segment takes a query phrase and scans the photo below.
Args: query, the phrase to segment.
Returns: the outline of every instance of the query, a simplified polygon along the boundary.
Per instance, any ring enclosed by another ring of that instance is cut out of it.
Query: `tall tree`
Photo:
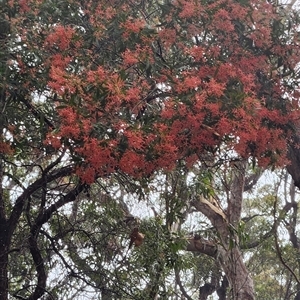
[[[173,185],[164,193],[166,222],[160,227],[162,234],[170,242],[162,244],[174,250],[167,254],[164,247],[156,252],[158,256],[152,258],[155,267],[144,291],[151,300],[156,297],[168,271],[173,266],[178,285],[182,288],[177,264],[178,250],[183,247],[179,237],[175,238],[184,216],[191,208],[202,213],[211,224],[219,241],[203,240],[202,236],[190,238],[185,249],[210,255],[225,273],[224,286],[229,285],[232,299],[255,299],[253,283],[242,257],[239,233],[244,191],[257,179],[257,174],[248,175],[250,161],[252,168],[283,167],[292,162],[289,169],[298,185],[296,168],[297,132],[299,116],[298,89],[299,42],[297,29],[299,17],[292,9],[284,10],[279,4],[263,1],[130,1],[121,0],[109,1],[1,1],[0,39],[1,112],[0,215],[0,300],[6,300],[9,292],[19,299],[40,299],[47,294],[50,269],[53,253],[61,260],[72,276],[102,291],[102,297],[120,297],[127,292],[129,298],[134,296],[125,288],[119,287],[118,293],[111,286],[114,276],[122,276],[123,259],[120,264],[120,272],[109,276],[108,267],[92,265],[96,249],[107,249],[101,255],[121,253],[118,239],[105,239],[105,231],[115,219],[104,218],[100,233],[95,236],[77,224],[81,204],[87,214],[99,205],[106,212],[104,202],[87,199],[96,182],[103,188],[115,182],[131,191],[141,185],[139,192],[144,193],[153,178],[157,181],[164,174],[178,171],[180,182],[188,182],[192,173],[201,179],[198,188],[186,186],[187,193]],[[23,251],[30,254],[29,265],[23,269],[28,277],[20,273],[9,280],[9,274],[16,274],[17,267],[9,273],[8,261]],[[138,224],[125,222],[115,227],[134,231],[132,243],[137,244],[137,236],[143,234]],[[122,209],[123,199],[112,201],[123,218],[130,218],[128,209]],[[85,255],[74,250],[80,241],[87,243]],[[93,273],[102,270],[103,279],[97,279]],[[102,239],[107,242],[103,247],[94,242]],[[79,201],[85,191],[86,198]],[[225,292],[220,291],[220,300]]]

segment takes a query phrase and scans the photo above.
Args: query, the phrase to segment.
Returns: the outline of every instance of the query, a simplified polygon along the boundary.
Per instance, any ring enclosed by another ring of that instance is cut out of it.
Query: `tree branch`
[[[26,200],[36,191],[43,186],[43,184],[51,182],[57,179],[65,176],[70,175],[73,170],[73,166],[66,166],[68,167],[63,167],[59,169],[55,170],[51,173],[38,179],[31,184],[26,189],[17,199],[9,219],[8,222],[8,233],[7,231],[8,237],[12,235],[15,229],[20,216],[23,210],[23,207]]]
[[[40,111],[31,103],[24,97],[21,97],[23,96],[17,98],[26,106],[36,119],[40,120],[43,119],[45,124],[52,130],[56,129],[55,128],[54,124]]]
[[[182,294],[185,298],[185,299],[192,300],[194,299],[189,296],[184,288],[180,279],[180,272],[179,270],[175,270],[175,276],[176,282],[179,287]]]
[[[261,169],[257,169],[259,170],[257,171],[253,174],[246,178],[245,177],[244,191],[248,191],[254,187],[257,183],[262,174],[262,173]]]
[[[202,287],[201,285],[199,292],[200,292],[199,299],[200,300],[206,300],[208,296],[212,294],[213,292],[217,290],[219,284],[218,283],[219,280],[214,276],[212,276],[210,283],[206,282]]]
[[[33,228],[30,235],[29,240],[29,248],[36,268],[38,280],[36,287],[33,293],[29,296],[28,300],[36,300],[40,298],[45,292],[46,288],[46,285],[47,275],[45,270],[44,261],[37,243],[37,237],[38,233],[35,232],[35,228]]]
[[[292,177],[295,185],[299,190],[300,188],[300,174],[299,170],[300,160],[300,151],[299,147],[300,143],[300,130],[299,126],[295,125],[290,125],[293,131],[293,135],[291,140],[290,142],[289,140],[287,157],[291,163],[287,165],[287,170]]]
[[[209,219],[212,224],[222,235],[223,236],[227,236],[228,234],[227,218],[223,210],[206,199],[202,196],[199,197],[199,198],[192,201],[191,204],[193,206],[197,209],[196,210],[202,213]]]
[[[74,201],[79,194],[84,188],[86,184],[80,184],[66,195],[60,198],[57,202],[53,204],[47,209],[46,209],[44,213],[40,213],[31,229],[29,240],[29,246],[32,257],[36,267],[38,282],[34,291],[27,300],[37,300],[45,293],[47,276],[45,269],[44,260],[42,256],[38,247],[37,239],[40,232],[41,226],[49,220],[54,212],[67,203]]]
[[[300,280],[299,279],[295,273],[291,268],[285,261],[283,257],[279,246],[278,239],[277,228],[279,223],[279,219],[277,218],[276,217],[276,213],[277,197],[276,200],[274,203],[274,207],[273,214],[275,231],[274,232],[274,238],[276,251],[279,259],[284,267],[290,272],[297,282],[299,284],[300,284]]]
[[[85,189],[86,185],[87,184],[82,184],[82,183],[77,185],[74,189],[68,192],[68,194],[62,196],[58,201],[53,204],[47,209],[37,218],[36,223],[39,226],[41,226],[49,220],[54,212],[55,212],[61,207],[70,202],[74,201],[81,192]]]
[[[211,241],[205,240],[202,238],[198,236],[195,236],[195,237],[187,239],[188,244],[187,242],[186,250],[192,252],[196,252],[208,255],[212,257],[216,257],[217,253],[217,247],[215,243]]]

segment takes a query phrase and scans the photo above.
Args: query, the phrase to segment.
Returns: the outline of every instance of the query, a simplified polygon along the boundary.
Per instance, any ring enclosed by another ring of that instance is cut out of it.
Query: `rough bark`
[[[242,162],[236,162],[232,170],[232,174],[233,178],[231,183],[229,187],[229,195],[228,200],[227,198],[228,204],[227,213],[228,221],[231,225],[235,227],[238,222],[240,221],[242,208],[243,199],[243,195],[245,182],[245,175],[246,165],[247,165],[245,161],[240,161]]]

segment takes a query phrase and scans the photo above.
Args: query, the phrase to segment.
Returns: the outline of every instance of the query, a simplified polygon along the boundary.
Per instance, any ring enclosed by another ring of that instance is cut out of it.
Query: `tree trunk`
[[[230,300],[255,300],[253,281],[244,263],[242,255],[239,246],[238,238],[236,231],[239,225],[241,214],[246,171],[247,165],[247,161],[242,161],[233,163],[230,178],[232,179],[226,184],[227,192],[227,209],[224,211],[216,199],[205,199],[201,196],[190,203],[199,211],[203,213],[209,220],[218,233],[218,243],[212,242],[205,242],[199,238],[189,242],[187,250],[192,251],[196,251],[213,256],[221,265],[229,282]],[[211,247],[206,247],[207,244]]]
[[[214,244],[206,240],[197,237],[193,239],[188,239],[187,251],[198,252],[205,254],[215,258],[220,264],[222,268],[226,275],[229,285],[230,296],[230,300],[255,300],[254,292],[254,288],[253,281],[244,263],[242,255],[238,247],[236,246],[227,249],[223,246]],[[227,286],[227,282],[224,282],[222,285]],[[220,289],[220,295],[222,292]]]
[[[5,229],[6,225],[1,224],[0,227],[0,300],[7,300],[8,298],[8,269],[7,271],[8,263],[8,246],[7,237]]]
[[[230,290],[230,300],[255,300],[254,292],[254,288],[253,281],[244,263],[242,255],[239,249],[235,247],[229,250],[225,250],[223,247],[219,246],[218,252],[219,256],[218,259],[223,268],[224,271],[229,282]]]
[[[8,230],[8,225],[6,217],[5,203],[4,194],[3,184],[4,162],[3,157],[6,153],[1,152],[0,159],[0,300],[8,300],[8,251],[9,247]],[[0,93],[0,142],[4,141],[3,140],[4,129],[7,122],[5,115],[5,108],[7,104],[6,93],[5,85],[7,86],[8,71],[9,49],[7,45],[7,38],[10,33],[10,26],[9,19],[4,11],[0,10],[0,15],[0,80],[1,84]]]

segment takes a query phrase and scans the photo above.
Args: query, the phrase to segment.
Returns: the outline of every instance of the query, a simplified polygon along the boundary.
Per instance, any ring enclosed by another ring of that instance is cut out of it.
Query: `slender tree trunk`
[[[4,192],[3,187],[3,180],[4,166],[3,153],[0,153],[0,300],[8,300],[8,251],[9,247],[8,230],[8,225],[6,217],[5,204]],[[5,88],[7,79],[7,75],[8,67],[7,62],[9,58],[9,51],[7,45],[7,39],[9,35],[10,31],[10,26],[9,22],[6,17],[6,13],[0,9],[0,81],[1,85],[0,92],[0,144],[3,140],[4,126],[7,122],[4,116],[5,112],[6,98],[6,90]]]
[[[8,252],[9,248],[8,229],[8,224],[6,218],[4,199],[3,186],[3,162],[1,158],[0,163],[0,300],[7,300],[8,298]]]
[[[0,300],[7,300],[8,298],[8,272],[7,268],[8,264],[8,248],[6,244],[7,244],[5,240],[4,234],[1,231],[0,236]]]

